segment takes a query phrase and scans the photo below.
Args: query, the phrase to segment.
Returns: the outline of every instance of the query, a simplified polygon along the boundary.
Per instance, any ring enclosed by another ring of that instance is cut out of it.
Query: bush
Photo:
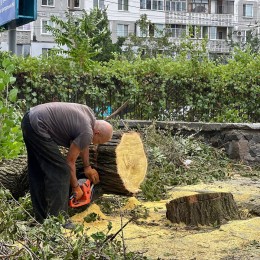
[[[226,64],[216,63],[205,58],[196,57],[191,59],[181,57],[175,60],[160,57],[144,60],[137,58],[133,61],[127,61],[121,57],[102,64],[97,63],[94,67],[87,71],[78,70],[78,65],[64,57],[56,56],[37,58],[17,58],[16,65],[16,86],[19,91],[18,97],[26,100],[28,107],[41,103],[59,101],[85,103],[89,105],[102,116],[109,105],[113,111],[129,99],[129,105],[124,113],[124,117],[130,119],[163,120],[174,120],[214,122],[257,122],[260,116],[259,64],[260,54],[256,55],[238,51]]]
[[[184,137],[180,135],[172,135],[170,130],[157,130],[153,127],[149,127],[144,133],[143,138],[147,153],[148,161],[148,172],[147,177],[141,188],[143,197],[148,200],[159,200],[167,197],[167,188],[177,185],[188,185],[195,184],[202,181],[207,182],[225,179],[230,175],[230,166],[231,162],[227,157],[224,151],[218,150],[200,141],[196,140],[192,137]]]

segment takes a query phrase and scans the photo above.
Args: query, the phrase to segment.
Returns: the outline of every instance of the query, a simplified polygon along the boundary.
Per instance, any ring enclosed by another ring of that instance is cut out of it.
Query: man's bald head
[[[107,141],[111,140],[113,133],[113,128],[111,124],[104,120],[96,120],[94,128],[93,140],[93,144],[101,144],[107,142]]]

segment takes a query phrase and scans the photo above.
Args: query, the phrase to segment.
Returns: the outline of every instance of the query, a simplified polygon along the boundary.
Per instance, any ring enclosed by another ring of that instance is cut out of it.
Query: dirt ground
[[[169,259],[228,260],[249,259],[260,260],[260,180],[236,176],[228,181],[218,181],[211,184],[206,184],[202,183],[198,185],[186,186],[179,186],[169,190],[170,199],[156,202],[144,202],[133,197],[127,198],[123,204],[114,196],[104,195],[101,200],[102,205],[92,204],[84,211],[73,216],[72,219],[74,223],[84,223],[88,235],[101,231],[105,233],[108,231],[108,224],[112,222],[112,228],[108,234],[115,234],[131,217],[131,212],[143,213],[146,212],[147,218],[140,218],[136,221],[129,222],[117,236],[118,241],[123,238],[126,247],[128,251],[136,251],[140,252],[149,259]],[[231,192],[239,208],[241,216],[241,220],[230,221],[218,227],[208,227],[204,226],[193,228],[187,227],[183,224],[177,225],[172,223],[166,219],[166,204],[169,200],[183,196],[199,193],[207,191]],[[96,221],[87,224],[83,219],[91,213],[95,213],[99,216]],[[111,208],[111,203],[115,206],[109,213],[102,206],[107,203]]]

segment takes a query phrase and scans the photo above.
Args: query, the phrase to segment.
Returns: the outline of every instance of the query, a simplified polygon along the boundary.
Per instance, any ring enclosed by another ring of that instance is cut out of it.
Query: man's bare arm
[[[87,147],[81,151],[80,152],[80,156],[82,160],[84,169],[90,167],[89,154],[89,147]]]
[[[80,152],[80,156],[82,159],[84,168],[84,172],[85,176],[87,176],[88,179],[95,184],[97,184],[99,181],[99,176],[97,171],[91,167],[89,160],[89,147],[86,148]]]
[[[78,181],[76,175],[76,161],[80,153],[80,148],[72,142],[69,149],[66,160],[70,168],[70,172],[71,176],[70,181],[71,187],[76,187],[78,185]]]

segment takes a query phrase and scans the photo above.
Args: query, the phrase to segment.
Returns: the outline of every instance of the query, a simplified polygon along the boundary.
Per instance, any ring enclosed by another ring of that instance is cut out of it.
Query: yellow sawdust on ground
[[[141,201],[140,203],[135,197],[130,197],[132,198],[129,198],[127,202],[123,208],[123,210],[131,210],[135,209],[138,205],[141,205]]]
[[[213,260],[222,259],[227,256],[231,256],[241,250],[246,250],[247,246],[254,241],[260,242],[260,218],[256,217],[242,220],[231,221],[217,229],[210,227],[201,227],[197,230],[187,230],[184,225],[178,225],[170,223],[166,218],[166,204],[168,200],[164,200],[156,202],[143,202],[139,201],[135,198],[129,198],[124,207],[116,210],[110,215],[103,214],[98,206],[93,204],[85,211],[72,217],[72,221],[82,223],[83,218],[92,212],[96,213],[100,216],[100,220],[90,223],[84,223],[87,235],[100,231],[106,233],[109,222],[112,222],[112,234],[118,231],[122,224],[126,223],[131,217],[126,213],[140,206],[140,205],[149,210],[149,217],[145,219],[139,219],[137,223],[131,222],[124,228],[123,233],[126,246],[128,251],[137,251],[142,252],[150,259],[182,259]],[[222,182],[218,182],[215,184],[202,184],[175,188],[171,194],[171,199],[189,195],[197,193],[201,191],[211,191],[232,192],[236,201],[244,201],[256,194],[260,194],[260,186],[255,187],[244,185],[230,184]],[[235,258],[238,259],[247,259],[245,258]],[[119,214],[123,215],[122,219]]]

